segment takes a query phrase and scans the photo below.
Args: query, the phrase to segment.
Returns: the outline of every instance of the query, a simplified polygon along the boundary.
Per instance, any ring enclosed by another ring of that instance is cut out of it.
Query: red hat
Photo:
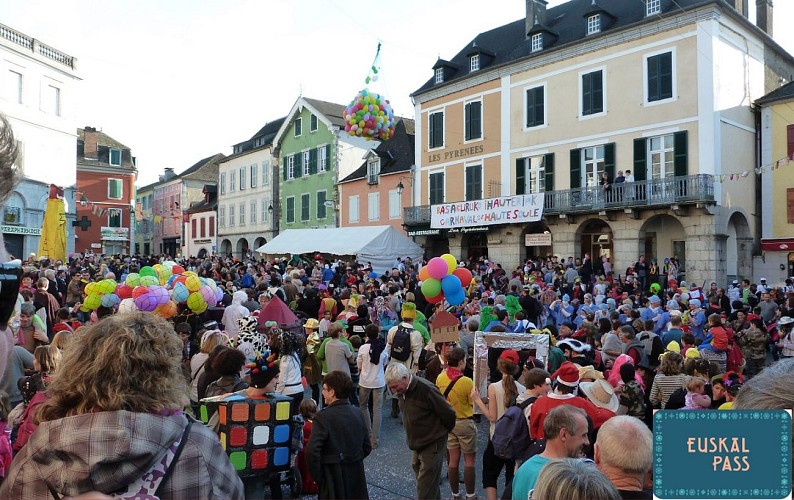
[[[520,360],[519,355],[515,350],[507,349],[501,353],[499,359],[504,359],[515,364],[519,364]],[[577,374],[578,377],[578,371]]]
[[[552,374],[551,378],[556,380],[560,383],[570,387],[577,387],[579,383],[579,371],[575,364],[570,361],[566,361]]]

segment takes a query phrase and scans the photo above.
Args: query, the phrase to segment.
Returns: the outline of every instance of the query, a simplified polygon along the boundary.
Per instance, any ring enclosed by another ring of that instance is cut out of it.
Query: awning
[[[256,249],[258,253],[270,255],[302,254],[319,252],[339,256],[354,256],[362,263],[371,263],[375,272],[384,273],[392,268],[397,257],[409,257],[415,262],[423,256],[423,249],[409,238],[391,226],[369,226],[365,227],[331,228],[325,229],[293,229],[284,231],[271,241]]]
[[[762,249],[765,251],[781,251],[785,252],[789,251],[794,252],[794,238],[782,238],[778,239],[762,239],[761,242]]]

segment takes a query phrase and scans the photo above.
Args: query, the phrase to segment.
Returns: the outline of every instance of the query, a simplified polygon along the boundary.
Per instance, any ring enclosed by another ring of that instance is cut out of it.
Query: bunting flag
[[[790,162],[794,162],[794,153],[792,155],[780,158],[773,163],[768,165],[764,165],[751,169],[757,175],[759,175],[777,170],[784,166],[788,166]],[[713,176],[716,182],[724,183],[727,181],[733,181],[742,179],[747,177],[751,174],[751,170],[743,170],[743,171]]]

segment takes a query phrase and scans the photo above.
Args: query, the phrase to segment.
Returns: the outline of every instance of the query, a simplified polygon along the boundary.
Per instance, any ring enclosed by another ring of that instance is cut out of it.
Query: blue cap
[[[598,305],[599,310],[608,311],[609,309],[608,305],[603,303]]]
[[[565,302],[569,302],[570,300],[570,298],[568,294],[564,294],[562,298],[563,301]]]
[[[661,299],[656,295],[651,295],[649,302],[652,303],[657,304],[661,302]]]
[[[675,300],[669,300],[666,304],[667,309],[674,310],[678,310],[679,308],[679,303]]]
[[[698,299],[691,299],[689,300],[689,304],[690,306],[694,306],[697,308],[701,307],[701,301]]]

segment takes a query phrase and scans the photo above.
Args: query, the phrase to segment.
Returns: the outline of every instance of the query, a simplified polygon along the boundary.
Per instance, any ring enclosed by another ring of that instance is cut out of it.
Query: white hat
[[[618,396],[615,394],[614,389],[606,380],[600,379],[593,382],[581,382],[579,385],[580,389],[592,403],[601,408],[607,409],[613,412],[617,412],[620,404]]]
[[[784,316],[780,318],[779,319],[777,323],[778,326],[783,326],[788,325],[794,323],[794,318],[792,318],[788,316]]]
[[[767,279],[765,277],[763,277],[759,279],[761,280],[759,281],[765,282],[763,281],[767,281]]]

